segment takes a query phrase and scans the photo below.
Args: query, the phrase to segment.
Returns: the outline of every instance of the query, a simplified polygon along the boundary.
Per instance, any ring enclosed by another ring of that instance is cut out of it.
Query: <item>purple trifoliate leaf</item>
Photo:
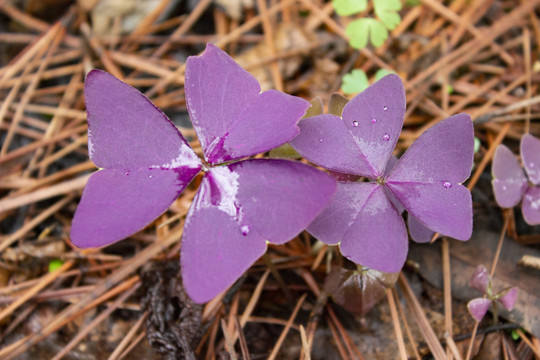
[[[93,69],[87,76],[85,84],[85,95],[88,118],[88,138],[89,156],[97,166],[104,168],[91,176],[86,186],[72,222],[71,237],[73,244],[79,247],[89,247],[102,246],[118,241],[145,227],[167,209],[200,170],[202,164],[172,122],[140,92],[105,72]]]
[[[256,79],[240,66],[227,54],[212,44],[208,44],[203,55],[188,58],[186,67],[185,82],[186,102],[191,119],[198,136],[206,159],[212,165],[250,156],[267,151],[288,141],[298,134],[297,122],[311,105],[307,101],[275,90],[270,90],[260,93],[260,86]]]
[[[514,154],[504,145],[500,145],[496,148],[492,164],[492,171],[494,179],[492,181],[493,191],[498,205],[504,208],[511,208],[517,205],[520,201],[527,187],[527,179]]]
[[[530,134],[526,134],[522,136],[520,148],[521,156],[525,170],[528,176],[530,182],[536,185],[540,185],[540,140]]]
[[[409,213],[408,215],[407,222],[408,227],[410,236],[412,240],[418,243],[427,243],[431,242],[434,232],[428,228],[423,224],[413,215]]]
[[[407,233],[403,219],[386,195],[381,185],[374,183],[355,183],[358,193],[362,194],[364,201],[353,203],[354,209],[353,215],[354,219],[343,235],[340,244],[341,253],[350,260],[358,264],[381,271],[393,273],[400,271],[405,262],[408,249]]]
[[[516,302],[518,296],[519,290],[517,287],[513,287],[509,289],[507,289],[506,293],[499,298],[498,301],[502,303],[505,308],[509,311],[513,309]]]
[[[470,173],[472,167],[474,148],[474,136],[472,123],[468,114],[458,114],[442,121],[423,133],[404,154],[386,178],[386,185],[408,212],[432,230],[459,240],[468,240],[472,232],[472,201],[470,191],[460,184],[466,180]]]
[[[487,312],[492,303],[492,300],[484,298],[477,298],[468,302],[467,306],[470,313],[477,322],[481,321]]]
[[[195,301],[204,302],[219,294],[229,286],[264,253],[266,240],[279,245],[290,240],[301,232],[321,211],[330,200],[336,189],[336,182],[332,177],[312,167],[296,162],[284,160],[254,159],[211,168],[206,173],[187,217],[184,232],[182,252],[182,265],[186,290]],[[219,234],[219,243],[214,244],[211,239]],[[216,247],[211,251],[203,251],[209,247]],[[200,279],[208,275],[207,281]],[[253,239],[246,242],[245,238]]]
[[[540,224],[540,187],[528,187],[524,195],[522,203],[522,210],[523,216],[526,222],[531,225],[536,225]]]
[[[362,269],[352,270],[346,269],[340,266],[333,266],[325,281],[324,288],[326,293],[330,294],[335,302],[350,312],[356,315],[360,315],[365,314],[384,297],[386,290],[394,285],[398,277],[398,273],[385,273],[371,269]]]
[[[476,269],[471,278],[469,282],[469,286],[484,294],[487,292],[490,280],[490,276],[489,273],[484,265],[479,265]]]

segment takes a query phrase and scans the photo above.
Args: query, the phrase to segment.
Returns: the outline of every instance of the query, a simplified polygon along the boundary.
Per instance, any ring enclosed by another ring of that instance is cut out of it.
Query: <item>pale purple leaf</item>
[[[475,289],[481,293],[484,294],[487,292],[489,284],[490,279],[490,275],[485,266],[479,265],[471,277],[469,284],[470,287]]]
[[[227,213],[216,207],[204,207],[196,208],[192,207],[184,225],[184,232],[182,240],[181,260],[183,284],[189,296],[197,303],[202,303],[210,300],[225,290],[237,280],[266,250],[266,241],[257,231],[243,232],[237,221]]]
[[[405,262],[408,249],[407,233],[403,219],[388,198],[379,184],[373,183],[355,183],[363,194],[364,202],[353,203],[355,216],[354,220],[343,235],[340,245],[341,253],[350,260],[358,264],[381,271],[394,273],[400,271]]]
[[[88,118],[88,139],[89,155],[91,159],[98,167],[112,169],[128,169],[157,167],[158,168],[175,168],[188,166],[194,168],[200,167],[200,161],[177,129],[164,113],[155,106],[142,93],[108,73],[100,70],[93,70],[86,76],[85,87],[85,99]]]
[[[396,74],[390,74],[378,81],[356,96],[344,106],[342,116],[344,124],[372,169],[372,179],[382,176],[388,161],[398,140],[403,123],[406,108],[405,91],[401,79]]]
[[[523,216],[526,222],[531,225],[536,225],[540,224],[540,187],[529,187],[526,191],[523,198],[522,205],[522,210]]]
[[[540,140],[530,134],[526,134],[522,136],[520,148],[521,156],[525,170],[527,173],[529,180],[535,185],[540,185]]]
[[[468,302],[467,306],[470,313],[477,322],[481,321],[485,315],[492,303],[492,300],[484,298],[477,298]]]
[[[408,216],[407,221],[410,237],[411,235],[412,240],[418,243],[427,243],[431,242],[434,232],[423,224],[413,215],[409,213]]]
[[[506,208],[511,208],[517,205],[520,201],[527,187],[527,179],[514,154],[504,145],[500,145],[496,148],[492,164],[493,179],[492,184],[495,198],[499,206]]]
[[[120,240],[140,230],[149,224],[167,209],[189,183],[199,170],[186,168],[181,172],[158,169],[137,169],[133,171],[114,169],[106,169],[98,171],[91,176],[87,183],[72,222],[71,231],[71,240],[75,246],[83,248],[103,246]]]
[[[272,90],[260,93],[260,87],[256,79],[236,63],[224,51],[209,43],[203,55],[188,58],[186,67],[185,82],[186,102],[190,116],[207,160],[210,165],[243,158],[267,151],[288,141],[298,134],[297,122],[311,105],[303,99]]]
[[[501,297],[497,300],[509,311],[513,309],[516,302],[518,296],[519,290],[517,287],[513,287],[509,289],[508,289],[506,293]]]
[[[418,138],[402,157],[386,178],[386,185],[392,192],[409,213],[413,214],[422,223],[434,231],[461,240],[466,240],[470,238],[472,231],[472,201],[470,191],[460,184],[466,180],[470,173],[472,167],[474,146],[474,136],[472,123],[469,116],[465,114],[458,114],[442,121],[426,131]]]
[[[291,146],[309,161],[333,171],[344,173],[360,175],[372,177],[374,172],[370,165],[347,129],[342,119],[334,115],[327,114],[304,119],[299,122],[300,134],[290,142]]]

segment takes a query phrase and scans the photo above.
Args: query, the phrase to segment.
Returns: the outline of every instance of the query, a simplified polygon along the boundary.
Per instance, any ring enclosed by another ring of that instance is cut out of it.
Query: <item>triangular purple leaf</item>
[[[490,280],[490,276],[485,266],[479,265],[471,277],[469,284],[470,287],[475,289],[481,293],[484,294],[487,292]]]
[[[522,161],[530,182],[531,182],[535,185],[540,185],[540,140],[533,136],[529,134],[524,134],[521,140],[520,149]]]
[[[523,198],[522,205],[522,210],[523,216],[526,222],[531,225],[536,225],[540,224],[540,187],[529,187],[526,191]]]
[[[406,106],[405,91],[401,79],[396,74],[390,74],[378,81],[356,96],[344,106],[342,117],[345,125],[373,170],[372,177],[378,177],[382,175],[399,137],[403,123]]]
[[[238,179],[239,187],[237,199],[242,218],[241,223],[257,231],[267,240],[275,244],[281,244],[290,240],[304,230],[330,201],[336,190],[336,181],[330,176],[312,167],[296,162],[284,160],[272,160],[257,159],[243,161],[229,165],[230,170],[239,175]]]
[[[214,45],[208,44],[203,55],[188,58],[186,67],[185,82],[186,101],[191,120],[199,138],[205,157],[210,164],[216,164],[232,160],[236,160],[267,151],[288,141],[298,134],[299,129],[296,124],[311,104],[303,99],[272,90],[261,93],[258,81],[225,53]]]
[[[72,222],[71,233],[71,241],[75,246],[83,248],[103,246],[120,240],[144,228],[165,211],[191,181],[198,171],[197,169],[189,169],[179,174],[171,170],[153,169],[138,169],[134,171],[111,169],[104,169],[92,174],[86,185]]]
[[[184,286],[189,296],[197,303],[202,303],[210,300],[231,285],[266,251],[266,242],[257,231],[243,232],[235,219],[225,212],[215,207],[206,207],[196,208],[192,207],[184,225],[181,253],[182,277]]]
[[[358,146],[356,144],[341,118],[334,115],[326,114],[301,120],[299,123],[300,130],[300,134],[290,142],[291,146],[308,160],[315,164],[319,165],[336,172],[368,176],[372,176],[373,170]]]
[[[85,84],[85,95],[88,118],[88,142],[90,158],[99,166],[105,169],[95,173],[90,177],[72,222],[71,239],[74,245],[81,247],[102,246],[120,240],[145,227],[167,209],[200,170],[201,162],[171,121],[140,92],[105,72],[93,69],[87,76]]]
[[[183,167],[200,168],[200,161],[177,129],[164,113],[139,91],[106,72],[99,70],[93,70],[88,73],[85,83],[85,100],[88,117],[88,143],[90,159],[100,168],[116,169],[155,168],[176,168]]]
[[[459,114],[442,121],[423,133],[406,152],[386,178],[386,185],[408,212],[412,214],[434,231],[461,240],[466,240],[470,238],[472,231],[472,201],[470,193],[461,183],[470,175],[473,159],[474,136],[472,123],[469,116],[465,114]]]
[[[470,313],[477,322],[481,321],[485,315],[492,303],[492,300],[484,298],[477,298],[468,302],[467,306]]]
[[[494,178],[492,182],[495,198],[499,206],[506,208],[511,208],[517,205],[521,199],[527,187],[527,179],[514,154],[504,145],[500,145],[496,148],[492,164],[492,172]]]
[[[385,194],[383,188],[377,183],[355,183],[359,192],[364,194],[365,201],[354,203],[355,211],[355,219],[344,234],[340,244],[341,253],[350,260],[358,264],[381,271],[394,273],[400,271],[405,262],[408,249],[407,233],[403,219]]]
[[[430,243],[435,231],[433,231],[424,225],[413,215],[409,213],[408,216],[407,221],[410,237],[411,235],[412,240],[418,243]]]
[[[509,311],[513,309],[518,297],[519,290],[517,287],[513,287],[509,289],[508,289],[506,293],[501,297],[497,300]]]

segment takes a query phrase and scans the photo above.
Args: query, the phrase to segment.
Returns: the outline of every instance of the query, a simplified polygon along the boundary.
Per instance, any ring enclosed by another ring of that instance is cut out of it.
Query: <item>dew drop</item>
[[[533,162],[530,162],[529,165],[530,168],[534,168],[535,166]]]
[[[152,177],[153,179],[153,175],[149,175],[150,180]]]
[[[323,141],[323,139],[319,139],[319,142],[322,143]]]
[[[385,141],[389,141],[390,137],[389,134],[385,133],[383,136],[383,140]]]
[[[250,231],[250,227],[247,225],[242,225],[240,229],[243,236],[247,236],[248,235]]]
[[[375,124],[377,121],[374,117],[371,121],[372,124]]]
[[[443,181],[442,183],[443,187],[447,188],[451,188],[452,187],[452,183],[448,181]]]
[[[356,127],[358,126],[358,121],[353,121],[353,126]]]
[[[124,176],[128,176],[130,173],[131,172],[128,171],[124,172]]]
[[[388,109],[388,106],[384,106],[383,109],[385,111],[389,110]]]
[[[504,186],[503,184],[502,190],[505,191],[507,190],[507,186]]]

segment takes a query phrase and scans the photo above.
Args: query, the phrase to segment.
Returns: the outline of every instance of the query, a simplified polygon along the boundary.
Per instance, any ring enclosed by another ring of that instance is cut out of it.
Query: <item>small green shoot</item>
[[[369,86],[369,82],[366,74],[363,70],[359,69],[354,69],[349,73],[343,76],[341,90],[346,94],[353,94],[361,92],[365,90]]]
[[[369,40],[373,46],[378,47],[382,46],[385,41],[388,37],[388,31],[384,25],[378,20],[370,18],[363,18],[352,21],[346,28],[346,35],[349,37],[351,46],[357,49],[361,49],[367,46]]]
[[[64,263],[65,262],[59,259],[54,259],[49,262],[49,272],[53,272],[60,268]]]

